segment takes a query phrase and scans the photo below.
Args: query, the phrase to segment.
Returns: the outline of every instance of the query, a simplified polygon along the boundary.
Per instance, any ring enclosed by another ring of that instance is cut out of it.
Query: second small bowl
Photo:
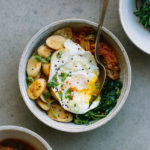
[[[0,141],[6,140],[9,139],[15,139],[20,140],[29,144],[35,148],[37,150],[52,150],[52,149],[44,139],[40,136],[34,132],[28,129],[22,127],[10,125],[6,125],[4,126],[0,126]]]
[[[145,29],[143,25],[138,23],[139,18],[137,17],[133,14],[136,9],[136,1],[134,0],[120,0],[119,3],[119,11],[121,23],[125,32],[130,40],[140,49],[146,53],[150,55],[150,31],[149,29]]]

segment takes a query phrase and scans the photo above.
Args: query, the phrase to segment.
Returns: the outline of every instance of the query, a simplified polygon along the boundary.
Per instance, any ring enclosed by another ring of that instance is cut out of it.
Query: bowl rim
[[[138,48],[145,53],[149,55],[150,55],[150,52],[145,51],[142,47],[131,38],[128,32],[126,26],[125,28],[125,24],[123,20],[122,9],[121,10],[123,3],[123,1],[126,1],[124,0],[119,0],[119,15],[120,21],[124,31],[131,42]]]
[[[107,120],[106,118],[103,119],[106,119],[102,122],[98,124],[95,124],[95,123],[90,126],[85,126],[81,129],[77,128],[63,128],[57,125],[49,124],[45,121],[40,118],[31,108],[31,107],[27,102],[26,96],[23,89],[22,84],[23,84],[21,79],[22,71],[21,73],[21,68],[24,63],[24,59],[23,58],[25,57],[28,50],[28,48],[32,43],[40,34],[49,29],[49,28],[59,24],[71,22],[78,23],[84,23],[94,27],[96,27],[99,25],[96,23],[88,20],[82,19],[72,19],[68,18],[70,19],[65,19],[57,21],[54,22],[47,25],[41,29],[31,38],[26,46],[20,59],[19,67],[18,72],[18,76],[19,88],[24,101],[26,105],[35,117],[43,123],[48,126],[57,130],[65,132],[73,133],[77,133],[84,132],[96,129],[97,128],[102,126],[111,120],[120,110],[124,104],[128,96],[130,90],[131,82],[131,67],[129,59],[127,54],[123,46],[116,36],[110,31],[104,27],[103,26],[103,31],[111,37],[116,43],[120,48],[125,58],[127,64],[128,76],[128,80],[127,87],[128,87],[124,94],[123,100],[120,103],[118,107],[117,106],[114,112],[113,112],[111,116],[107,116]]]
[[[32,137],[36,139],[43,144],[46,149],[48,150],[52,150],[51,146],[49,145],[45,139],[33,131],[29,129],[19,126],[13,125],[2,125],[4,126],[0,126],[0,132],[7,131],[15,131],[25,133],[26,135],[30,135]]]

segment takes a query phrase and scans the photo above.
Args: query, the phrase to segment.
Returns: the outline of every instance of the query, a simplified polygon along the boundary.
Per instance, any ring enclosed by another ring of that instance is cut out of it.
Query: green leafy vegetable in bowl
[[[73,120],[75,124],[87,124],[87,125],[94,122],[99,120],[107,116],[112,109],[114,108],[117,103],[117,99],[119,98],[122,86],[122,82],[113,80],[107,79],[105,82],[104,86],[102,90],[101,96],[101,100],[99,106],[94,109],[89,111],[89,112],[86,113],[81,115],[77,114],[74,114],[74,120]]]
[[[33,77],[28,76],[27,79],[27,84],[28,86],[34,81]]]
[[[42,56],[36,55],[35,54],[35,59],[43,63],[48,63],[50,61],[50,57],[49,56],[45,58],[40,57]]]
[[[150,0],[136,0],[136,3],[137,11],[134,12],[134,13],[138,18],[139,16],[139,23],[143,24],[143,25],[145,28],[150,27]]]

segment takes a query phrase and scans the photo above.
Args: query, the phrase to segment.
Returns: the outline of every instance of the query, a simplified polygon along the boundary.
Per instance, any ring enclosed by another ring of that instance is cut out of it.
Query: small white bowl
[[[125,102],[129,92],[131,83],[131,68],[128,56],[124,48],[117,38],[108,30],[105,28],[103,28],[103,33],[102,31],[103,36],[108,42],[116,52],[116,53],[118,57],[121,69],[120,79],[123,83],[123,87],[119,98],[117,104],[113,110],[104,118],[95,123],[88,125],[77,125],[73,123],[63,123],[55,121],[49,118],[47,114],[39,109],[33,100],[30,100],[27,94],[26,73],[26,65],[29,58],[33,52],[34,51],[35,51],[37,47],[45,41],[48,36],[58,29],[68,26],[75,28],[86,26],[89,26],[95,28],[93,29],[97,29],[97,24],[93,22],[87,20],[79,19],[68,19],[64,20],[58,21],[48,25],[43,28],[37,33],[32,38],[27,45],[23,53],[20,61],[19,70],[18,74],[20,91],[27,106],[34,115],[42,122],[48,126],[65,132],[83,132],[87,131],[92,130],[103,125],[113,118],[119,111]]]
[[[24,141],[28,143],[33,146],[36,150],[52,150],[52,149],[46,141],[40,136],[34,132],[28,129],[22,127],[9,125],[5,125],[7,126],[0,126],[0,141],[7,139],[16,139]]]
[[[136,11],[136,5],[135,0],[120,0],[119,3],[119,11],[121,23],[125,32],[130,40],[140,49],[145,52],[145,53],[150,54],[150,31],[149,29],[145,29],[144,26],[138,23],[139,18],[134,15],[133,12]]]

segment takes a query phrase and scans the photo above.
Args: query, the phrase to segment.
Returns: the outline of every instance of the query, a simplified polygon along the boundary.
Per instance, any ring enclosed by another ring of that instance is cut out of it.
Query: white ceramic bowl
[[[45,124],[55,129],[67,132],[81,132],[88,131],[94,129],[103,125],[110,120],[116,115],[123,105],[126,100],[127,97],[130,89],[131,81],[131,69],[129,60],[126,52],[124,48],[117,38],[108,30],[105,28],[103,28],[103,33],[102,33],[104,37],[112,47],[116,50],[117,56],[118,56],[121,69],[121,76],[120,80],[123,82],[123,86],[120,97],[116,106],[109,114],[108,116],[104,118],[93,124],[86,126],[88,125],[78,125],[71,123],[65,123],[57,122],[49,118],[47,114],[40,110],[36,105],[34,101],[29,99],[27,95],[26,74],[26,65],[28,60],[31,55],[41,43],[43,43],[48,36],[53,32],[58,29],[61,28],[68,26],[75,28],[86,26],[89,26],[94,28],[95,29],[97,28],[97,24],[90,21],[85,20],[81,19],[68,19],[64,20],[58,21],[48,25],[43,28],[37,33],[32,38],[27,45],[22,55],[20,62],[18,76],[19,74],[19,84],[21,93],[25,102],[27,106],[34,115],[41,121]]]
[[[144,26],[138,23],[139,18],[134,15],[133,13],[136,9],[136,5],[135,0],[120,0],[119,5],[119,11],[121,23],[125,32],[129,38],[137,47],[143,51],[148,54],[150,54],[150,30],[144,28]]]
[[[52,150],[52,149],[46,141],[40,136],[34,132],[28,129],[22,127],[16,126],[6,125],[8,126],[0,126],[0,141],[7,139],[18,139],[26,142],[33,146],[36,150]]]

